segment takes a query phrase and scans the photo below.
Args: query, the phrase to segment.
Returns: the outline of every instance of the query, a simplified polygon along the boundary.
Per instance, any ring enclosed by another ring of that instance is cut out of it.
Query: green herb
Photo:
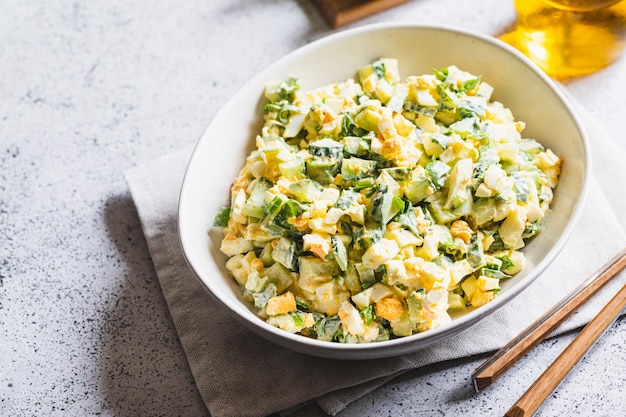
[[[342,127],[340,137],[354,136],[355,137],[362,137],[366,135],[368,131],[362,128],[357,127],[354,121],[353,116],[349,113],[344,113],[342,120]]]
[[[299,310],[308,311],[310,307],[308,301],[300,297],[296,297],[296,305]]]
[[[483,268],[481,270],[481,275],[486,277],[500,279],[510,278],[510,275],[507,274],[497,269]]]
[[[482,181],[484,173],[490,166],[498,163],[500,159],[496,149],[493,145],[488,143],[480,147],[480,155],[477,161],[474,165],[473,177]]]
[[[342,271],[346,271],[348,262],[348,256],[346,248],[343,242],[339,236],[333,235],[331,238],[331,243],[333,252],[333,256],[339,267]]]
[[[517,200],[523,202],[527,202],[530,192],[530,188],[526,179],[522,177],[516,173],[513,173],[514,185],[516,192],[517,196]]]
[[[455,260],[459,260],[463,258],[463,252],[459,246],[455,242],[451,240],[446,240],[448,241],[439,242],[438,247],[438,251],[443,254],[448,256]]]
[[[537,234],[540,230],[540,225],[538,221],[536,221],[526,225],[526,226],[522,235],[523,239],[529,238]]]
[[[370,177],[368,178],[363,178],[358,180],[353,183],[353,187],[354,191],[359,191],[363,189],[372,188],[375,186],[375,179]]]
[[[417,217],[410,201],[403,202],[404,204],[404,209],[399,213],[395,216],[394,220],[418,237],[421,237],[417,224]]]
[[[299,312],[296,312],[292,314],[291,315],[295,324],[299,327],[303,325],[304,323],[304,321]]]
[[[375,316],[373,305],[368,305],[367,307],[360,311],[360,315],[362,316],[365,321],[366,325],[368,325],[374,320]]]
[[[218,212],[214,218],[213,225],[215,227],[227,227],[231,211],[231,207],[222,207]]]
[[[384,62],[380,62],[373,65],[373,71],[376,76],[380,79],[384,78],[385,76],[386,71]]]
[[[447,79],[449,71],[448,72],[448,68],[444,68],[440,70],[432,68],[434,69],[430,69],[439,81],[443,82]]]
[[[270,214],[274,213],[282,204],[283,203],[283,199],[279,196],[275,196],[266,206],[266,211]]]
[[[447,175],[451,168],[446,164],[433,158],[427,165],[425,169],[428,176],[429,176],[432,183],[438,191],[440,189],[445,185],[447,179]]]
[[[326,317],[322,316],[315,322],[314,329],[317,335],[317,339],[327,341],[339,340],[342,336],[342,330],[341,321],[338,316],[334,315],[335,316]]]
[[[440,98],[443,102],[454,103],[454,99],[453,98],[450,94],[445,84],[438,84],[436,88],[437,91],[440,97]],[[445,106],[442,110],[446,110]]]
[[[479,243],[477,236],[475,236],[470,240],[470,244],[468,245],[466,257],[471,266],[475,269],[485,264],[485,258],[484,253],[482,247]]]
[[[447,149],[450,138],[447,136],[443,134],[439,133],[434,133],[431,138],[432,142],[434,142],[440,145],[443,150]]]
[[[290,77],[285,81],[280,84],[280,89],[278,95],[279,95],[279,99],[284,100],[288,100],[289,102],[293,102],[294,96],[296,91],[300,89],[297,78]]]
[[[492,235],[492,236],[494,240],[489,247],[489,251],[493,252],[507,249],[507,245],[503,242],[501,237],[498,232],[497,232]]]
[[[502,261],[502,264],[500,268],[501,270],[505,271],[515,266],[514,262],[510,259],[510,257],[506,255],[502,255],[504,256],[497,256],[496,258]]]
[[[478,85],[481,80],[481,77],[476,77],[478,78],[471,79],[464,82],[463,82],[462,86],[462,90],[463,92],[467,92],[473,90]]]

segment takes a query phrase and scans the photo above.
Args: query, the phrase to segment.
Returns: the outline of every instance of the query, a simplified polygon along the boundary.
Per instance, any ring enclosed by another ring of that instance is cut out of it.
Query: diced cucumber
[[[374,195],[371,204],[370,218],[379,223],[385,225],[397,214],[403,210],[405,205],[403,200],[393,195],[385,185],[380,185],[377,192]]]
[[[278,240],[278,242],[271,255],[274,260],[290,270],[295,270],[297,265],[296,252],[296,244],[290,239],[283,237]]]
[[[383,235],[383,229],[381,228],[369,229],[364,227],[357,230],[354,234],[354,243],[353,245],[355,249],[360,250],[366,250],[372,245],[381,239]]]
[[[373,110],[365,108],[356,115],[355,119],[355,123],[357,127],[364,129],[368,131],[377,132],[378,130],[378,124],[382,119],[378,113]]]
[[[471,214],[473,205],[471,197],[469,198],[461,204],[458,208],[452,210],[445,208],[443,202],[440,200],[434,201],[427,206],[430,213],[437,224],[446,224],[465,216]]]
[[[422,136],[422,145],[424,149],[426,155],[433,158],[438,158],[445,150],[448,144],[449,139],[447,136],[440,134],[426,134]]]
[[[275,263],[268,268],[264,270],[262,276],[268,278],[270,282],[274,284],[278,293],[283,293],[288,287],[292,285],[293,279],[290,271],[279,263]]]
[[[342,179],[348,181],[352,180],[356,180],[367,176],[373,172],[376,167],[376,161],[362,159],[360,158],[352,157],[350,158],[344,158],[341,163],[341,171]]]
[[[365,138],[352,136],[345,136],[344,139],[344,150],[347,154],[360,157],[367,156],[370,152],[370,141]]]
[[[359,293],[363,290],[359,276],[355,266],[353,262],[349,262],[346,269],[345,274],[345,283],[347,287],[352,295]]]
[[[494,198],[478,198],[475,202],[474,207],[474,211],[473,216],[475,221],[478,226],[480,226],[490,221],[494,218],[496,208],[496,204]]]
[[[341,272],[336,262],[331,260],[325,260],[310,256],[300,256],[298,261],[300,276],[305,278],[309,278],[321,276],[336,276]]]
[[[447,224],[455,220],[459,217],[452,210],[445,208],[444,203],[446,202],[441,198],[429,202],[429,204],[427,204],[427,208],[435,223],[441,225]]]
[[[310,154],[314,157],[309,161],[307,161],[307,173],[311,179],[317,181],[323,185],[327,185],[333,181],[334,177],[339,171],[343,154],[343,144],[328,138],[326,138],[310,143],[308,148]]]
[[[277,195],[266,207],[268,211],[268,214],[261,223],[261,229],[270,233],[280,236],[287,232],[292,231],[293,225],[288,221],[302,213],[302,209],[297,201],[290,199],[283,199]]]
[[[341,143],[329,138],[318,140],[310,143],[308,147],[309,153],[315,157],[323,159],[328,159],[334,163],[340,160],[342,157],[344,147]]]
[[[281,163],[278,165],[280,174],[284,177],[289,178],[299,178],[305,175],[305,163],[303,159],[300,158],[296,158],[290,161]]]
[[[397,181],[391,176],[388,170],[382,169],[379,175],[376,179],[376,183],[382,186],[386,186],[388,192],[397,197],[401,197],[402,193],[401,188]]]
[[[466,117],[461,120],[454,123],[449,126],[450,130],[456,133],[464,139],[474,132],[478,129],[478,119],[475,117]]]
[[[249,295],[253,297],[255,306],[260,308],[265,307],[269,299],[277,294],[277,288],[275,284],[271,282],[270,278],[266,276],[261,277],[257,271],[253,270],[249,275],[245,285],[245,289]]]
[[[326,164],[328,163],[321,164],[316,161],[307,161],[307,175],[313,180],[317,182],[322,185],[327,185],[332,184],[334,180],[340,166],[341,165],[335,164]]]
[[[395,180],[401,182],[410,181],[412,174],[412,169],[408,167],[393,167],[391,168],[384,168],[380,171],[385,172],[391,176]]]
[[[262,308],[266,306],[269,299],[277,295],[277,290],[275,284],[269,283],[264,289],[258,292],[248,292],[253,298],[255,307]]]
[[[474,205],[473,200],[471,193],[467,192],[466,195],[466,199],[462,200],[458,205],[456,204],[453,205],[452,212],[459,218],[471,215],[474,209]]]
[[[394,221],[398,222],[401,225],[406,229],[412,232],[415,236],[419,237],[423,237],[420,232],[417,223],[417,216],[415,212],[415,209],[410,202],[405,202],[405,206],[403,210],[394,217]]]
[[[377,282],[375,272],[374,270],[365,266],[361,263],[356,263],[355,266],[363,289],[367,289]]]
[[[336,204],[336,207],[342,209],[347,209],[356,201],[361,197],[361,194],[355,191],[348,189],[344,189],[341,194]]]
[[[242,208],[242,213],[246,216],[262,219],[266,214],[264,207],[266,192],[272,187],[272,183],[266,178],[263,177],[258,179],[252,190],[251,194]]]
[[[260,149],[260,153],[264,161],[266,162],[275,160],[279,153],[288,149],[288,146],[285,142],[283,138],[271,137],[263,137],[263,140],[267,143]]]
[[[451,169],[449,165],[438,160],[433,160],[428,163],[425,169],[426,173],[437,190],[442,188],[446,183],[448,175]]]
[[[322,186],[318,183],[310,179],[306,178],[297,181],[289,185],[289,191],[299,202],[306,203],[310,203],[315,201],[319,196],[322,190]]]
[[[275,263],[274,259],[272,257],[273,246],[272,246],[271,242],[267,242],[261,251],[258,258],[263,262],[264,267],[268,267]]]
[[[404,191],[405,195],[413,204],[417,204],[425,199],[430,195],[434,193],[435,187],[430,178],[422,174],[418,174],[413,176],[413,178],[406,187]]]
[[[449,175],[448,180],[449,190],[447,199],[444,205],[447,209],[456,209],[466,202],[471,197],[467,191],[467,188],[473,172],[473,161],[469,157],[456,162]]]
[[[337,335],[343,334],[342,329],[342,323],[340,318],[337,315],[328,317],[322,316],[315,324],[314,329],[317,335],[317,339],[330,342],[334,340]]]
[[[508,255],[502,255],[498,257],[503,261],[503,264],[501,270],[509,275],[513,275],[521,271],[523,267],[525,262],[525,258],[523,253],[518,251],[510,251]]]
[[[450,292],[448,294],[448,311],[455,311],[464,310],[466,307],[466,302],[462,295],[456,293]]]
[[[443,260],[438,264],[441,266],[445,266],[445,269],[449,269],[452,265],[451,259],[455,261],[461,260],[464,254],[464,252],[454,240],[448,239],[449,240],[440,241],[438,245],[438,251],[443,254],[448,256],[442,256]],[[437,263],[437,260],[434,261]]]
[[[467,248],[467,253],[466,258],[474,270],[480,268],[486,264],[485,256],[482,245],[477,236],[474,236],[470,241],[470,243]]]
[[[422,300],[424,296],[425,292],[422,288],[411,292],[407,298],[407,304],[409,316],[410,321],[415,325],[417,325],[421,322],[422,312]]]
[[[331,236],[331,241],[333,256],[339,267],[342,271],[346,271],[348,263],[348,257],[346,248],[343,242],[338,235]]]
[[[446,150],[448,147],[450,141],[450,137],[445,134],[441,133],[435,133],[430,137],[430,141],[435,143],[440,146],[442,150]]]

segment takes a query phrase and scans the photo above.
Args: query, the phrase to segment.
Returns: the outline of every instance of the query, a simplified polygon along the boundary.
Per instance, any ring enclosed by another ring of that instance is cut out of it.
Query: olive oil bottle
[[[564,79],[589,74],[610,65],[617,59],[626,47],[626,0],[513,0],[518,17],[515,30],[501,38],[513,45],[530,58],[548,74],[558,79]]]

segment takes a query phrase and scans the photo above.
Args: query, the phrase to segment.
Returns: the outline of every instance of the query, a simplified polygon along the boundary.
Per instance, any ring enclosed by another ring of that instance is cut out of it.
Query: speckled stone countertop
[[[281,56],[306,43],[333,32],[308,0],[119,1],[96,2],[23,0],[3,3],[0,25],[0,416],[208,416],[197,391],[159,288],[137,215],[122,175],[126,169],[194,142],[220,105],[249,78]],[[571,340],[571,334],[545,342],[500,381],[498,387],[475,396],[468,384],[460,384],[484,358],[457,361],[410,373],[361,399],[341,413],[341,417],[376,416],[496,415],[520,395]],[[626,320],[618,321],[541,408],[540,416],[571,415],[626,416],[625,342]],[[437,22],[498,34],[511,24],[515,13],[506,1],[415,0],[355,24],[397,20]],[[565,84],[567,89],[599,120],[625,149],[624,126],[626,111],[626,59],[603,71]]]

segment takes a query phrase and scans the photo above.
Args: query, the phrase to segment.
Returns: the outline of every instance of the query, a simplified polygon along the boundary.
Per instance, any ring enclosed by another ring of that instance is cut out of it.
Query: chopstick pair
[[[501,349],[488,359],[472,373],[472,379],[476,392],[489,386],[528,352],[542,341],[566,319],[619,273],[626,265],[626,247],[614,257]],[[626,307],[626,284],[616,294],[598,314],[590,321],[570,344],[507,412],[506,417],[523,417],[533,415],[546,398],[551,394],[574,366],[595,343]]]

